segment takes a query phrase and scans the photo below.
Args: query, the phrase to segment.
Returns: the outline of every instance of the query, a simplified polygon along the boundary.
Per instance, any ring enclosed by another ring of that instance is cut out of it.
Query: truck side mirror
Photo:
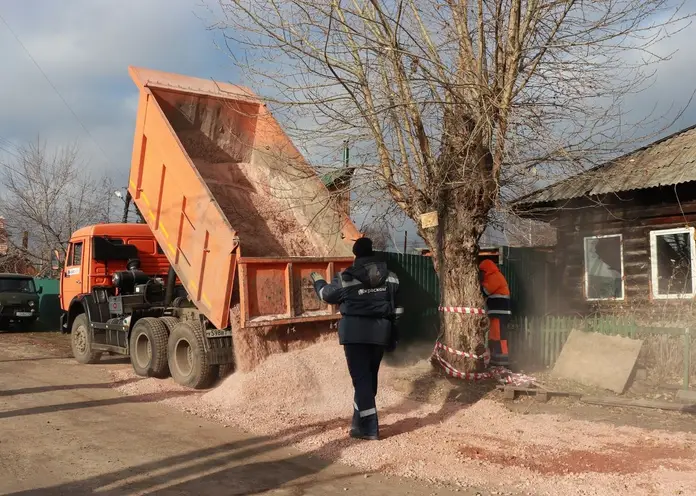
[[[58,250],[53,250],[53,252],[51,262],[51,269],[55,271],[57,271],[61,269],[60,255],[59,254]]]
[[[43,293],[43,287],[39,287],[36,292],[36,293],[40,295],[41,294]]]

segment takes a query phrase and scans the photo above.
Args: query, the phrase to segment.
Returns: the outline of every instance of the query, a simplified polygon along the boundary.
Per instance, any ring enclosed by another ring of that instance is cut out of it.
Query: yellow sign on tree
[[[426,229],[429,228],[436,227],[439,225],[438,216],[436,211],[432,211],[421,215],[420,218],[422,228]]]

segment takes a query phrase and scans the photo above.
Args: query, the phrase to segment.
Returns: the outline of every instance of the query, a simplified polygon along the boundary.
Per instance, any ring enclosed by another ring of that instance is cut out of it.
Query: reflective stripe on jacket
[[[331,283],[319,280],[315,284],[315,289],[322,300],[327,303],[340,305],[339,310],[342,316],[339,326],[339,344],[374,344],[388,346],[392,340],[398,340],[398,322],[403,313],[403,307],[400,306],[398,293],[399,285],[398,277],[387,269],[386,264],[373,257],[357,258],[353,265],[343,272],[336,275]]]

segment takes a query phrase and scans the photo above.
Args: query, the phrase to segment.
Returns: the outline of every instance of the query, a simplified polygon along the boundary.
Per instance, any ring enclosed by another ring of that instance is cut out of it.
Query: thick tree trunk
[[[476,249],[458,246],[447,246],[443,253],[440,275],[441,305],[477,308],[483,308],[484,302],[481,294],[478,273],[479,273]],[[449,346],[462,351],[473,352],[484,340],[488,320],[485,315],[475,314],[462,314],[447,312],[442,312],[441,319],[441,331],[443,335],[443,339]]]
[[[440,305],[444,307],[451,306],[458,307],[483,308],[484,300],[480,290],[477,241],[486,224],[480,220],[480,215],[455,210],[440,219],[440,224],[437,229],[430,230],[423,234],[431,248],[440,283]],[[480,353],[485,342],[485,334],[488,324],[488,317],[480,314],[463,314],[447,312],[441,312],[440,318],[442,342],[458,350]],[[453,364],[463,370],[473,370],[476,366],[476,361],[469,359],[459,359],[449,356]]]
[[[438,228],[421,230],[432,252],[440,283],[440,305],[483,309],[484,301],[480,287],[478,261],[478,241],[486,226],[488,213],[495,203],[498,193],[498,179],[489,145],[491,140],[486,127],[479,126],[458,108],[452,107],[445,112],[443,138],[435,169],[443,176],[436,200],[432,204],[438,211]],[[441,339],[452,348],[466,352],[480,354],[483,350],[486,329],[489,324],[486,314],[441,312]],[[464,358],[457,360],[450,356],[458,368],[467,371],[477,368],[483,362]]]

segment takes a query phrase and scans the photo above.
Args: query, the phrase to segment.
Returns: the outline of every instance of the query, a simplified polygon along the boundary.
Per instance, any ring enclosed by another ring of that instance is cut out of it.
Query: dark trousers
[[[354,412],[352,429],[358,429],[362,435],[378,435],[378,424],[375,398],[378,386],[378,372],[384,352],[384,347],[379,345],[363,344],[345,344],[344,350],[354,389]]]

